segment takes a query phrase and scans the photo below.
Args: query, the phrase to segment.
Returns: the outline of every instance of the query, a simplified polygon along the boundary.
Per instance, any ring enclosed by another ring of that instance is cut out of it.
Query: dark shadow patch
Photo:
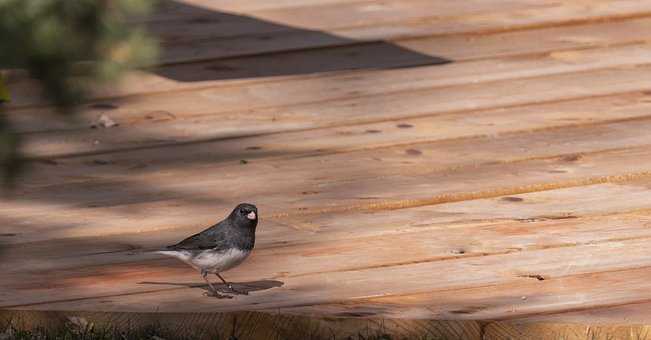
[[[378,315],[374,312],[368,312],[358,311],[356,312],[340,312],[335,314],[335,316],[340,317],[372,317]]]
[[[400,123],[402,124],[397,124],[396,127],[404,129],[409,128],[413,128],[413,125],[404,123]]]
[[[539,274],[524,274],[522,275],[517,275],[520,277],[526,278],[530,278],[535,279],[539,281],[543,281],[547,279],[543,276]]]
[[[578,218],[578,216],[572,215],[550,215],[546,216],[542,216],[541,218],[549,220],[561,220],[570,219],[574,219]]]
[[[574,154],[570,155],[566,155],[561,158],[563,161],[570,162],[574,162],[579,160],[583,158],[584,157],[580,154]]]
[[[114,104],[106,103],[97,103],[89,105],[89,108],[99,110],[114,110],[119,108],[119,106]]]
[[[320,31],[285,25],[249,16],[210,10],[171,0],[161,0],[148,25],[149,31],[161,41],[161,59],[166,66],[156,68],[151,71],[167,78],[187,82],[295,75],[361,69],[385,69],[444,64],[450,60],[413,51],[387,41],[360,41]],[[162,17],[168,17],[164,20],[155,20]],[[174,26],[178,26],[179,30],[174,30]]]
[[[52,165],[56,165],[60,164],[56,161],[51,159],[39,159],[34,161],[41,164]]]
[[[106,160],[100,159],[96,159],[92,161],[92,164],[97,165],[107,165],[111,163],[111,162]]]
[[[160,110],[156,110],[158,111],[151,111],[145,114],[144,117],[147,121],[154,122],[159,122],[172,120],[177,119],[175,115],[168,111]]]
[[[503,197],[499,200],[510,202],[521,202],[525,200],[522,198],[510,196],[506,197]]]
[[[283,286],[284,282],[276,280],[259,280],[261,281],[239,282],[230,282],[235,290],[248,293],[266,290]],[[190,288],[198,288],[209,292],[209,286],[204,283],[189,283],[167,282],[158,282],[144,281],[137,284],[159,285],[180,286]],[[214,282],[213,286],[219,291],[227,294],[231,292],[228,287],[222,283],[218,283]]]
[[[415,156],[422,155],[422,151],[415,149],[408,149],[404,152],[408,155]]]
[[[481,311],[487,308],[488,307],[482,306],[469,306],[464,308],[453,310],[450,311],[451,314],[464,315],[473,314]]]

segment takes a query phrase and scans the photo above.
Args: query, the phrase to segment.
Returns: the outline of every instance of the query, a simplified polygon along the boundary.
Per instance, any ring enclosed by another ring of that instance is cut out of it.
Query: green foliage
[[[146,14],[152,4],[149,0],[0,0],[0,69],[24,69],[41,83],[44,93],[61,113],[73,113],[76,104],[83,100],[90,85],[113,80],[127,68],[144,66],[152,62],[156,55],[156,43],[148,37],[143,28],[130,22],[130,18]],[[12,133],[9,122],[0,105],[0,160],[7,171],[17,171],[18,167],[10,163],[18,160],[18,136]],[[0,99],[6,97],[0,84]]]
[[[149,39],[141,28],[128,23],[128,18],[138,14],[143,14],[151,7],[148,0],[0,0],[0,49],[0,68],[23,68],[28,70],[33,77],[41,81],[50,100],[67,113],[81,97],[88,82],[104,81],[114,79],[124,68],[143,65],[153,60],[156,51],[155,44]]]

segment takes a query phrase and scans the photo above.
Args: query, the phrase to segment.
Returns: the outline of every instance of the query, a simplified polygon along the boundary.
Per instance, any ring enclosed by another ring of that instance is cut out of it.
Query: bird
[[[157,253],[178,259],[199,271],[202,277],[207,283],[210,289],[208,295],[220,298],[232,298],[232,296],[220,294],[215,288],[208,278],[208,274],[215,274],[228,288],[231,293],[245,295],[249,292],[236,290],[233,286],[222,277],[222,273],[239,265],[246,260],[254,248],[256,227],[258,223],[258,211],[255,205],[248,203],[239,203],[225,219],[208,228],[181,241],[157,251]]]

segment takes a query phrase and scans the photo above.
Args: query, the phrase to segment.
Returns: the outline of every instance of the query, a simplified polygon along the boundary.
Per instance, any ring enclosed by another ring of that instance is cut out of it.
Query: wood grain
[[[523,77],[548,67],[565,65],[568,70],[589,68],[597,63],[603,66],[630,63],[631,58],[643,58],[645,45],[636,47],[639,51],[611,49],[592,51],[581,51],[587,48],[633,44],[646,41],[645,36],[630,36],[631,31],[649,32],[651,20],[644,18],[631,20],[578,25],[566,27],[548,27],[504,33],[431,37],[395,42],[396,46],[418,53],[408,53],[384,44],[368,44],[314,51],[304,51],[274,55],[165,66],[154,69],[152,73],[138,72],[126,77],[118,86],[96,90],[96,97],[109,99],[91,104],[122,106],[119,102],[111,101],[115,97],[156,92],[166,92],[182,90],[228,87],[221,97],[235,100],[245,93],[254,94],[264,90],[291,91],[293,96],[273,96],[276,100],[299,102],[305,98],[294,93],[298,90],[308,91],[312,101],[336,97],[342,91],[380,91],[384,89],[411,85],[402,79],[426,79],[440,86],[469,83],[483,79],[496,79],[490,75],[509,73]],[[43,103],[30,80],[16,76],[10,83],[16,98],[9,105],[16,108]],[[329,72],[350,69],[378,69],[420,65],[424,68],[363,72],[352,74],[328,74]],[[456,62],[475,60],[475,63],[451,64],[439,67],[427,67],[427,64],[437,64],[446,60]],[[320,85],[343,82],[346,86],[322,89]],[[257,96],[253,102],[249,99],[248,104],[254,105],[262,99],[268,100],[270,96]],[[468,75],[473,75],[481,79],[468,79]],[[501,43],[509,40],[508,46]]]
[[[83,311],[100,322],[113,315],[124,322],[124,312],[139,313],[143,325],[152,320],[177,320],[181,314],[188,324],[227,324],[238,318],[252,327],[242,337],[256,338],[273,333],[280,338],[303,326],[314,333],[346,337],[369,325],[403,337],[444,336],[490,339],[601,336],[624,339],[647,329],[633,324],[648,324],[651,226],[651,99],[650,4],[638,1],[440,1],[304,0],[289,2],[185,0],[165,3],[150,17],[129,20],[148,24],[163,42],[163,60],[151,69],[132,72],[115,88],[98,88],[74,121],[56,120],[31,79],[15,70],[8,81],[16,98],[5,111],[19,131],[31,171],[0,198],[0,310],[0,318],[17,313],[45,322]],[[181,263],[148,251],[174,242],[222,218],[235,204],[244,200],[258,204],[262,218],[253,258],[225,275],[252,294],[226,301],[207,298],[198,273]],[[102,113],[119,123],[114,128],[91,127]],[[51,312],[49,317],[26,310]]]
[[[197,164],[191,167],[170,167],[171,159],[162,158],[157,167],[129,170],[151,156],[137,152],[131,157],[114,159],[114,164],[97,164],[92,157],[57,165],[43,164],[31,184],[23,187],[20,199],[3,203],[2,212],[21,224],[9,223],[18,231],[25,225],[35,225],[34,233],[22,232],[13,240],[47,237],[43,227],[52,225],[53,230],[59,230],[58,224],[68,224],[67,232],[95,234],[123,230],[131,211],[136,215],[141,208],[152,212],[145,223],[139,223],[138,230],[159,230],[192,223],[191,215],[207,224],[215,215],[215,209],[228,210],[232,202],[265,197],[259,204],[267,216],[300,216],[308,212],[335,211],[351,207],[385,207],[432,203],[538,190],[550,188],[591,184],[624,176],[644,176],[645,164],[635,162],[635,158],[646,153],[648,121],[644,119],[565,130],[561,129],[507,135],[501,138],[481,137],[437,142],[330,154],[319,157],[322,161],[315,164],[313,157],[302,157],[291,160],[284,158],[243,165],[239,161],[214,164],[179,158],[181,164]],[[72,215],[83,216],[84,223],[70,223],[69,216],[51,213],[65,207]],[[487,176],[495,176],[494,181],[483,182],[476,175],[479,168]],[[402,190],[383,194],[383,189],[388,183]],[[608,157],[620,158],[632,162],[609,164]],[[549,147],[549,138],[558,141],[557,147]],[[88,177],[88,171],[95,171],[97,177]],[[596,160],[605,167],[594,166],[592,159]],[[101,192],[96,191],[100,182],[104,186]],[[262,175],[267,168],[276,170]],[[529,143],[529,148],[522,148],[523,143]],[[173,156],[180,153],[162,152]],[[199,153],[199,160],[207,158]],[[107,171],[103,176],[97,171]],[[296,193],[288,197],[286,192]],[[638,145],[642,147],[626,149]]]

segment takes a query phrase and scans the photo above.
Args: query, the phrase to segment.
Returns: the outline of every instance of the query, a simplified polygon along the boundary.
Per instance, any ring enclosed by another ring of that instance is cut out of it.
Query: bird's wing
[[[218,250],[224,248],[225,250],[228,246],[225,240],[223,228],[220,228],[221,222],[201,232],[191,236],[174,245],[166,247],[167,250],[197,250],[214,249]]]

